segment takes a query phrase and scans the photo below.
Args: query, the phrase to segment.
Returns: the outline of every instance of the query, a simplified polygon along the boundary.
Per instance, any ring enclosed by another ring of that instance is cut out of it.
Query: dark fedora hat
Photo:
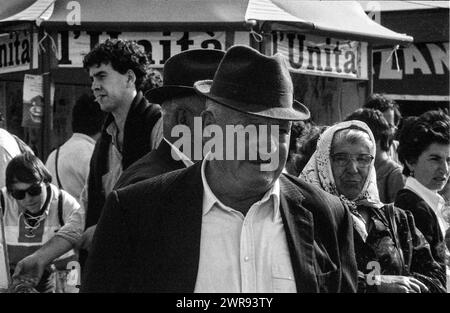
[[[223,105],[238,111],[262,117],[284,120],[307,120],[310,116],[310,112],[305,106],[293,98],[293,84],[287,66],[283,57],[279,54],[272,56],[265,56],[254,49],[243,45],[237,45],[232,47],[227,51],[220,64],[213,79],[195,82],[194,88],[201,94]]]
[[[221,50],[205,49],[193,49],[184,51],[169,58],[164,65],[163,86],[149,90],[145,95],[150,102],[161,104],[164,100],[172,98],[177,96],[191,93],[196,94],[192,84],[199,80],[212,79],[219,64],[225,53]]]

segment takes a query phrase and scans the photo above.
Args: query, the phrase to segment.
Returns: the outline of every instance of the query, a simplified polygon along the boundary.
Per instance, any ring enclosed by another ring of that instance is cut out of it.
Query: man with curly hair
[[[82,247],[90,243],[98,220],[106,197],[112,190],[123,170],[147,153],[157,147],[162,136],[161,107],[157,104],[150,104],[143,95],[142,86],[150,71],[148,57],[136,42],[117,39],[109,39],[99,44],[84,57],[84,67],[88,70],[92,83],[91,89],[102,110],[108,113],[100,137],[95,146],[90,165],[90,171],[88,179],[80,200],[86,209],[86,231],[83,237]]]

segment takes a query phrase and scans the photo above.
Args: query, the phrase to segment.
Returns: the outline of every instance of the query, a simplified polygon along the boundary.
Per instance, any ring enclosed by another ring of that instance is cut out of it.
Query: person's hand
[[[12,279],[15,281],[19,281],[26,282],[32,286],[36,286],[41,279],[46,266],[46,265],[38,255],[33,254],[26,257],[17,263]]]
[[[428,288],[421,282],[413,277],[406,276],[380,275],[380,284],[376,287],[380,293],[415,293],[428,292]]]
[[[94,225],[90,227],[86,229],[86,230],[82,235],[80,248],[89,251],[91,246],[93,237],[95,232],[96,226],[97,225]]]

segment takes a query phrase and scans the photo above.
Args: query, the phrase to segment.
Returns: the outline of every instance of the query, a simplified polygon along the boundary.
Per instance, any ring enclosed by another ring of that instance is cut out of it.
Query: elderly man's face
[[[234,127],[241,125],[245,128],[253,127],[256,129],[257,137],[248,135],[239,140],[235,136],[234,145],[234,156],[231,161],[228,156],[224,162],[226,169],[234,183],[245,188],[251,187],[251,188],[262,192],[269,189],[280,175],[286,162],[288,152],[290,135],[291,122],[254,116],[242,113],[238,113],[228,117],[221,127],[225,130],[226,127]],[[238,149],[245,150],[245,159],[242,154],[238,158]],[[228,141],[225,150],[230,149]]]

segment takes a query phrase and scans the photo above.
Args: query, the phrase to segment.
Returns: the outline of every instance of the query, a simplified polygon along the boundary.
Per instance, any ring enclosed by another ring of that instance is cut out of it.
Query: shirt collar
[[[117,125],[114,120],[107,126],[106,131],[111,137],[111,141],[112,145],[114,145],[121,154],[122,152],[122,146],[119,145],[118,137],[119,133],[119,129]]]
[[[106,128],[106,132],[110,135],[114,137],[117,134],[118,130],[116,123],[114,121],[114,119],[111,123],[110,122]]]
[[[173,153],[175,153],[178,158],[177,159],[182,161],[186,167],[189,167],[194,164],[191,160],[174,145],[171,143],[165,138],[162,139],[170,146]]]
[[[95,144],[96,142],[93,138],[85,134],[81,133],[73,133],[72,137],[74,138],[78,138],[83,139],[90,142],[91,143]]]
[[[418,180],[413,177],[409,176],[406,181],[405,188],[411,190],[423,199],[433,210],[438,215],[441,208],[442,208],[445,202],[441,195],[427,188],[421,184]]]
[[[206,215],[213,207],[216,204],[221,208],[229,212],[234,209],[228,206],[227,206],[220,201],[215,195],[212,191],[207,181],[205,173],[206,165],[208,161],[209,152],[205,157],[202,162],[201,169],[201,175],[203,187],[203,200],[202,205],[203,215]],[[275,182],[271,189],[266,192],[262,198],[262,199],[255,203],[263,204],[268,201],[273,201],[273,213],[272,218],[274,222],[280,218],[280,188],[279,177]]]

